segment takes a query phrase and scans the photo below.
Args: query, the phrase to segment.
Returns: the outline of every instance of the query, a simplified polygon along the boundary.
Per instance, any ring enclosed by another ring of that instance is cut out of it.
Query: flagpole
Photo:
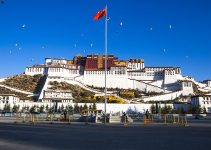
[[[105,111],[105,123],[106,125],[106,120],[107,116],[106,118],[107,109],[106,111],[107,97],[107,20],[108,22],[107,13],[108,13],[107,10],[107,4],[105,8],[106,9],[105,24],[105,105],[104,103]]]

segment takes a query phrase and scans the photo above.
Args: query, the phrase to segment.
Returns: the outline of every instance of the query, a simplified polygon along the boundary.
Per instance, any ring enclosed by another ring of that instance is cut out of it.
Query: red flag
[[[104,10],[97,11],[99,12],[96,14],[95,13],[94,20],[98,20],[102,17],[105,17],[106,15],[106,8],[102,9]]]

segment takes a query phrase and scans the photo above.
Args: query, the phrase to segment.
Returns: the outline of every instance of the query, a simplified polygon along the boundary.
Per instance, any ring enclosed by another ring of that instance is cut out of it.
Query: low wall
[[[182,94],[182,91],[176,91],[178,92],[174,92],[170,93],[157,96],[149,97],[150,98],[146,98],[142,99],[146,102],[147,101],[161,101],[172,100],[178,97]]]
[[[107,104],[106,107],[107,113],[128,112],[126,113],[133,112],[139,112],[143,113],[144,112],[148,109],[150,112],[150,108],[152,104]],[[14,104],[10,104],[11,110],[14,105],[15,105],[19,106],[20,110],[24,107],[29,107],[29,108],[33,106],[38,106],[38,107],[42,106],[46,107],[48,105],[50,109],[50,105],[51,106],[53,107],[54,105],[53,103],[35,102],[21,102]],[[105,108],[105,104],[103,103],[98,103],[96,104],[97,110],[102,110],[103,112]],[[185,108],[186,106],[187,105],[179,104],[167,104],[167,106],[171,106],[173,108],[177,108],[181,107]],[[69,105],[73,106],[74,108],[75,103],[58,103],[58,107],[62,106],[63,105],[65,107]],[[78,106],[82,106],[86,104],[89,108],[89,105],[93,105],[93,103],[78,103],[77,102]],[[3,109],[5,105],[4,103],[0,103],[0,109]],[[161,107],[164,107],[164,104],[161,104]]]

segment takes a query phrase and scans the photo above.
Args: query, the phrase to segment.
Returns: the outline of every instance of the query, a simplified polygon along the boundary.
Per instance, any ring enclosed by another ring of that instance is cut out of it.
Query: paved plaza
[[[40,124],[31,125],[29,124],[0,123],[0,150],[38,150],[36,149],[45,150],[61,150],[65,149],[70,150],[97,150],[101,149],[106,150],[133,150],[131,149],[144,150],[209,150],[211,147],[211,126],[210,121],[206,121],[193,122],[187,127],[175,125],[169,125],[165,126],[162,124],[152,124],[150,125],[136,124],[125,126],[121,124],[111,125],[98,124],[94,124],[84,125],[84,123],[78,124]]]

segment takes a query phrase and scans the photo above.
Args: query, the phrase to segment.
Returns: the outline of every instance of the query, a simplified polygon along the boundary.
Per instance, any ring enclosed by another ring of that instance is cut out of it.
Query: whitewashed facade
[[[46,102],[55,101],[65,103],[72,103],[73,97],[72,98],[72,93],[70,91],[54,90],[46,90],[44,91],[44,95],[42,101],[42,102]]]
[[[131,59],[124,65],[120,65],[112,66],[107,72],[107,87],[110,88],[138,89],[142,91],[149,92],[155,92],[160,93],[162,92],[167,93],[175,91],[181,90],[181,85],[179,82],[179,80],[183,79],[180,68],[178,67],[145,67],[144,60],[140,59]],[[49,78],[55,78],[56,82],[58,80],[56,78],[61,78],[68,82],[68,80],[73,80],[82,84],[86,86],[100,87],[104,87],[105,85],[104,81],[105,73],[104,69],[92,70],[87,70],[82,66],[78,65],[74,63],[68,63],[68,60],[64,59],[56,59],[46,58],[44,65],[36,65],[26,68],[25,74],[30,75],[42,74],[47,76]],[[42,89],[46,90],[47,88]]]
[[[202,82],[204,83],[208,86],[211,87],[211,80],[206,80]]]
[[[15,104],[19,102],[20,100],[20,98],[14,94],[0,94],[0,104],[4,105],[7,104]]]
[[[192,96],[191,99],[191,104],[194,106],[201,106],[201,108],[205,108],[206,110],[206,111],[210,113],[211,111],[211,95],[195,95],[197,96]]]

